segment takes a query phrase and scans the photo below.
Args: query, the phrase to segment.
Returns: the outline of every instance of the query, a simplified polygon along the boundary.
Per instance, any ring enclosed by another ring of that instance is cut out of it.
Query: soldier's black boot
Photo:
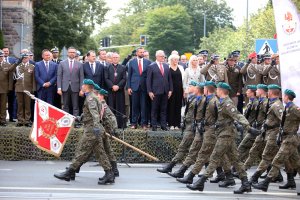
[[[170,162],[172,163],[169,163],[165,166],[162,168],[158,168],[157,171],[161,173],[166,173],[171,172],[173,168],[176,164],[175,162]]]
[[[270,182],[274,183],[279,182],[283,182],[283,177],[280,171],[280,169],[278,175],[278,176]]]
[[[185,177],[181,178],[177,178],[176,180],[181,183],[188,184],[192,184],[193,183],[193,179],[195,176],[191,170]]]
[[[260,178],[264,179],[268,176],[267,175],[271,169],[272,167],[273,166],[269,165],[265,174],[260,176]]]
[[[258,183],[258,180],[261,175],[261,172],[257,171],[252,175],[253,176],[249,179],[251,180],[249,181],[251,185],[254,184]]]
[[[236,184],[232,174],[229,170],[229,172],[225,173],[225,177],[226,177],[224,181],[220,183],[219,182],[219,187],[223,187],[234,186]]]
[[[287,189],[291,188],[292,189],[296,189],[296,184],[294,178],[294,174],[292,173],[287,173],[287,183],[285,185],[279,186],[279,189]]]
[[[71,179],[71,175],[74,174],[75,174],[75,170],[71,168],[67,168],[64,172],[60,173],[53,174],[55,175],[53,176],[61,180],[70,181]]]
[[[188,168],[187,166],[183,165],[179,168],[180,169],[174,172],[175,173],[169,172],[168,171],[168,175],[172,176],[170,177],[179,178],[183,178],[184,176],[184,174]]]
[[[105,174],[102,180],[99,180],[98,183],[100,185],[104,185],[108,183],[114,183],[114,178],[115,180],[114,174],[112,170],[105,170]]]
[[[112,169],[113,172],[115,177],[119,177],[119,171],[117,167],[117,163],[118,162],[114,161],[109,162],[111,163]]]
[[[185,186],[191,190],[196,190],[203,191],[205,182],[206,182],[207,178],[207,177],[203,175],[201,178],[194,183],[192,184],[188,184]]]
[[[263,181],[256,184],[252,184],[253,188],[264,191],[265,192],[267,192],[270,181],[271,183],[271,178],[267,177],[263,180]]]
[[[246,175],[245,177],[241,178],[242,185],[241,186],[238,190],[234,190],[234,194],[243,194],[245,192],[249,192],[253,191],[251,189],[251,185],[248,181],[248,179]]]
[[[217,174],[216,178],[210,180],[210,183],[217,183],[221,181],[224,181],[225,179],[225,175],[221,167],[218,167],[216,168]]]
[[[70,180],[75,180],[76,174],[75,175],[76,170],[74,171],[73,169],[73,171],[70,175]],[[67,171],[69,167],[66,167],[66,169]]]

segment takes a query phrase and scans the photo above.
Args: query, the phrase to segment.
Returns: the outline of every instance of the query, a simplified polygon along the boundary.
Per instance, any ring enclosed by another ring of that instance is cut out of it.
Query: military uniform
[[[227,64],[226,68],[227,70],[228,84],[231,86],[232,90],[231,90],[229,95],[237,106],[238,100],[237,92],[238,93],[242,94],[242,75],[240,74],[240,70],[237,65],[232,66],[228,66]]]
[[[263,67],[260,65],[251,63],[243,66],[240,71],[241,74],[245,75],[245,87],[249,85],[254,85],[261,84],[262,82],[262,75]]]
[[[16,82],[15,85],[15,89],[17,100],[18,107],[17,112],[18,125],[29,125],[31,124],[30,120],[31,116],[31,98],[22,91],[26,90],[30,92],[31,93],[32,93],[37,90],[36,89],[36,85],[34,73],[34,65],[29,63],[25,63],[21,62],[16,68],[14,72],[14,78]]]
[[[274,84],[281,85],[280,76],[280,65],[264,65],[263,72],[262,70],[263,80],[266,85]]]
[[[208,64],[199,71],[203,74],[204,74],[206,80],[213,81],[217,83],[220,82],[224,82],[228,83],[228,81],[227,70],[225,66],[221,64],[216,65],[214,64]]]
[[[6,124],[6,108],[7,98],[7,94],[9,90],[9,83],[11,78],[9,72],[14,69],[14,67],[17,65],[10,65],[10,64],[3,61],[3,62],[0,63],[0,83],[1,81],[0,88],[0,124],[1,126],[5,126]]]

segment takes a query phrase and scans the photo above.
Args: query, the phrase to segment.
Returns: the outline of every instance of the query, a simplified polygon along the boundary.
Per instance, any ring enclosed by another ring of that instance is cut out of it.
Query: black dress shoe
[[[153,131],[157,131],[157,127],[154,127],[153,125],[152,130]]]
[[[0,126],[4,126],[4,127],[8,125],[4,122],[5,123],[0,123]]]
[[[164,131],[169,131],[168,127],[162,127],[160,128]]]
[[[26,123],[25,126],[28,127],[32,127],[32,123]]]
[[[22,123],[18,123],[17,122],[16,127],[20,127],[24,125]]]

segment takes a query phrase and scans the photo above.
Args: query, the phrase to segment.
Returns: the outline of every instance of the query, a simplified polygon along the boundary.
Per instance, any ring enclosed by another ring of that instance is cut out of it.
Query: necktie
[[[138,63],[139,71],[140,75],[142,75],[142,70],[143,72],[142,66],[140,58]]]
[[[46,61],[46,70],[48,74],[49,68],[48,61]]]
[[[91,64],[91,69],[94,76],[95,71],[94,70],[93,64]]]
[[[160,63],[160,70],[162,75],[164,76],[164,71],[162,63]]]
[[[7,63],[9,63],[8,58],[7,56],[5,59]]]
[[[72,73],[72,69],[73,67],[72,62],[74,61],[70,60],[70,64],[69,67],[70,73]]]

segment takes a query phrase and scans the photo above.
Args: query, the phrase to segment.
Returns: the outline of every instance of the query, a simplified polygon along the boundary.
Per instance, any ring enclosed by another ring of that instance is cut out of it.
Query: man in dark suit
[[[56,90],[57,74],[57,64],[51,61],[51,52],[46,49],[42,51],[42,56],[43,60],[36,63],[35,66],[35,77],[37,89],[37,94],[38,98],[52,105],[53,105],[54,101],[54,95]]]
[[[83,64],[84,78],[86,79],[90,79],[94,81],[94,83],[98,84],[102,89],[104,85],[104,67],[100,62],[96,62],[96,54],[94,51],[90,51],[87,53],[87,57],[88,61]]]
[[[139,117],[141,118],[141,124],[144,130],[147,128],[148,118],[147,113],[148,115],[147,109],[148,111],[147,98],[147,89],[146,85],[147,73],[148,66],[152,63],[148,60],[143,58],[144,56],[144,49],[141,47],[136,50],[136,53],[137,57],[128,62],[128,78],[127,80],[128,94],[131,95],[132,101],[132,127],[130,127],[134,129],[137,128]]]
[[[106,61],[107,56],[107,52],[105,50],[101,49],[99,49],[98,54],[99,55],[97,61],[101,62],[99,63],[101,64],[105,67],[108,67],[109,64],[111,64]]]
[[[57,88],[58,86],[57,94],[62,95],[63,101],[63,110],[69,113],[71,113],[70,106],[71,103],[72,105],[73,110],[72,114],[75,116],[79,116],[79,108],[78,103],[79,99],[79,95],[83,96],[83,93],[81,92],[81,88],[83,81],[84,77],[82,63],[79,63],[81,62],[75,60],[76,50],[74,47],[69,47],[68,50],[68,58],[60,63],[58,66],[57,75]]]
[[[173,87],[172,80],[170,72],[168,65],[164,63],[165,59],[165,53],[161,50],[156,51],[156,61],[151,64],[148,68],[147,77],[147,91],[152,101],[151,116],[152,130],[155,131],[157,130],[157,114],[160,109],[160,121],[162,130],[168,130],[166,120],[166,114],[168,99],[172,95]]]
[[[8,105],[9,121],[12,122],[16,122],[15,119],[17,119],[17,104],[15,91],[14,86],[14,84],[12,84],[13,86],[12,90],[9,91],[7,95],[8,99]],[[4,58],[4,62],[11,64],[13,64],[17,62],[17,59],[13,57],[9,56],[10,52],[8,47],[3,47]],[[12,80],[12,76],[13,78],[13,74],[11,71],[9,75],[10,76]]]
[[[124,117],[126,116],[125,113],[125,93],[124,89],[126,84],[126,68],[123,66],[119,64],[120,57],[117,53],[113,53],[112,56],[112,64],[109,65],[105,70],[105,83],[107,87],[109,92],[108,97],[108,104],[117,118],[118,128],[123,128],[126,126]]]

